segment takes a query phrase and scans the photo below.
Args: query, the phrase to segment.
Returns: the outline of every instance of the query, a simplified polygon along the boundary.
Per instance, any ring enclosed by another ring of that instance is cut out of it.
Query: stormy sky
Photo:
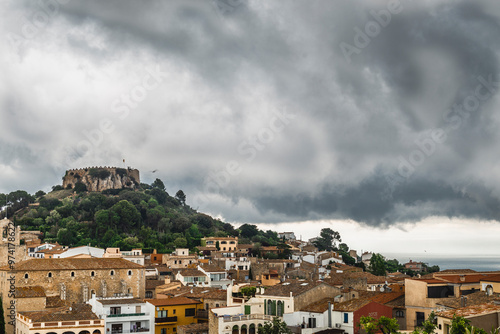
[[[157,177],[163,179],[171,196],[180,188],[186,193],[189,206],[236,223],[270,223],[335,220],[385,228],[399,224],[417,224],[430,217],[461,220],[474,223],[500,220],[499,90],[500,4],[496,1],[381,1],[259,1],[247,0],[153,1],[3,0],[0,5],[2,39],[0,43],[0,192],[49,190],[60,183],[66,169],[93,166],[130,166],[141,170],[141,181],[150,183]]]

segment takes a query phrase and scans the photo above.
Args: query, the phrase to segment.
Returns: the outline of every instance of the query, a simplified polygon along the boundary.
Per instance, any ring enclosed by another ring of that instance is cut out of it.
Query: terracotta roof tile
[[[64,258],[62,259],[32,259],[15,263],[15,271],[37,271],[60,270],[89,270],[96,269],[94,270],[105,269],[132,269],[145,268],[142,266],[120,258]],[[0,270],[9,270],[8,266],[0,268]]]
[[[93,313],[90,305],[86,304],[72,304],[71,309],[67,306],[58,308],[48,309],[42,311],[20,312],[19,313],[35,322],[67,321],[90,320],[97,320],[100,318],[95,314]]]
[[[439,312],[437,314],[438,316],[451,319],[454,315],[461,316],[466,318],[484,314],[495,313],[500,312],[500,305],[486,304],[478,304],[480,305],[475,305],[467,307],[456,309]]]
[[[15,294],[16,298],[29,298],[42,297],[46,297],[45,291],[43,287],[39,286],[30,286],[28,287],[16,287],[15,290]]]

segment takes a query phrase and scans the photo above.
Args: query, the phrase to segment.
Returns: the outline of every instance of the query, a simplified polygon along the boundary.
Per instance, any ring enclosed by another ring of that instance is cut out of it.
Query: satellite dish
[[[380,292],[384,292],[385,291],[384,287],[381,287],[380,290]]]

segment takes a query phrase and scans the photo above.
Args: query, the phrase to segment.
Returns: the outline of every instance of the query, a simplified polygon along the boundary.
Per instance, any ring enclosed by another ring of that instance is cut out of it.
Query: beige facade
[[[194,254],[189,254],[189,249],[177,249],[171,254],[163,254],[163,263],[165,264],[170,268],[175,269],[192,268],[196,268],[198,263],[198,256]]]
[[[219,247],[219,251],[237,251],[238,237],[208,237],[206,238],[202,238],[202,246],[211,247],[212,247],[216,248],[218,243]]]

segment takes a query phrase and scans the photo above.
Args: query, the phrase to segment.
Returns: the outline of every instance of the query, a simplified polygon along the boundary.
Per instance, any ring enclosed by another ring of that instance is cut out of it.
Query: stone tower
[[[139,186],[140,182],[139,170],[130,168],[104,167],[90,167],[86,168],[68,170],[63,178],[63,187],[69,189],[74,188],[77,183],[81,183],[85,185],[88,191],[100,192],[109,189],[118,189],[127,188],[134,189]]]

